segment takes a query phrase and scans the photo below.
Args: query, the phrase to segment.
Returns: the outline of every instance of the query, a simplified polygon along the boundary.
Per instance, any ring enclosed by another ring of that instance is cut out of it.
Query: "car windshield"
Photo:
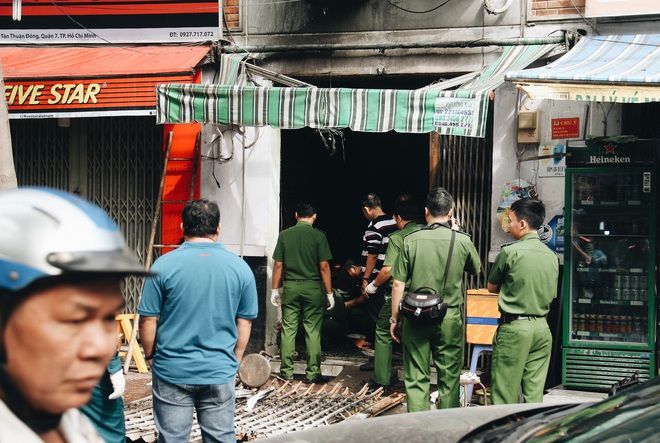
[[[496,427],[482,427],[464,438],[463,442],[479,443],[494,442],[519,442],[534,443],[569,442],[590,443],[647,442],[658,441],[657,434],[660,428],[660,376],[647,382],[621,392],[600,402],[589,405],[574,405],[573,407],[552,409],[514,423]]]
[[[630,389],[593,405],[574,414],[565,417],[536,430],[527,441],[537,443],[562,442],[566,441],[575,442],[627,442],[656,441],[660,422],[660,409],[658,405],[660,398],[660,384],[656,383],[641,389]]]

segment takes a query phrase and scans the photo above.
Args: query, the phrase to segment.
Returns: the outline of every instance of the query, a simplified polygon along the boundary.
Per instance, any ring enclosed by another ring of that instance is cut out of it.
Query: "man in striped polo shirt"
[[[362,296],[366,304],[366,310],[376,324],[380,310],[384,304],[384,294],[389,292],[388,287],[370,296],[364,291],[368,284],[375,279],[383,265],[390,235],[398,230],[395,220],[383,211],[380,198],[375,193],[369,193],[362,201],[362,213],[369,222],[363,237],[362,257],[364,269],[362,284]],[[367,363],[361,366],[360,370],[374,370],[373,358]]]

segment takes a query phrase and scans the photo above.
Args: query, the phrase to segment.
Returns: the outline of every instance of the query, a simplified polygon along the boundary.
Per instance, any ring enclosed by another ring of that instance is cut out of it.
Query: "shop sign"
[[[5,94],[7,102],[9,106],[16,105],[20,106],[27,105],[39,105],[43,102],[44,104],[53,105],[86,104],[98,103],[97,97],[101,90],[101,85],[97,83],[57,83],[52,85],[47,89],[45,84],[35,84],[25,85],[21,84],[9,85],[5,85]]]
[[[161,83],[191,83],[191,76],[174,74],[161,76],[125,78],[115,77],[61,80],[42,79],[31,81],[5,81],[4,92],[10,118],[50,118],[56,116],[68,116],[99,115],[99,111],[106,115],[154,115],[156,103],[155,86]]]
[[[435,105],[434,124],[437,127],[442,127],[447,128],[471,130],[475,114],[474,107],[474,100],[457,98],[445,98],[439,97],[436,101]]]
[[[551,121],[551,125],[552,139],[568,139],[579,138],[580,133],[579,128],[579,117],[573,118],[553,118]]]
[[[168,0],[96,0],[89,2],[26,0],[18,0],[21,10],[21,18],[13,21],[14,7],[12,1],[0,0],[0,44],[78,44],[167,43],[213,41],[219,39],[219,0],[172,1]]]
[[[617,103],[647,103],[660,101],[660,93],[657,87],[648,87],[637,85],[627,85],[623,84],[615,87],[595,84],[590,85],[586,84],[572,84],[560,83],[552,85],[540,84],[523,84],[519,87],[528,94],[532,99],[545,99]]]

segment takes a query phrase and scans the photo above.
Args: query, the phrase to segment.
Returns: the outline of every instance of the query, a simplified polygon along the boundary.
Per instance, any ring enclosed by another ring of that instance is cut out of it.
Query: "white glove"
[[[328,305],[327,310],[331,310],[333,309],[335,305],[335,301],[333,293],[332,292],[327,294]]]
[[[280,306],[281,304],[281,293],[280,289],[272,289],[271,296],[271,304],[276,307]]]
[[[110,379],[113,387],[113,391],[108,397],[108,399],[112,400],[120,398],[123,394],[125,390],[126,384],[125,378],[122,370],[117,371],[117,372],[110,374]]]
[[[375,284],[375,280],[372,280],[367,286],[365,289],[365,292],[370,295],[374,294],[377,292],[377,288],[378,288]]]

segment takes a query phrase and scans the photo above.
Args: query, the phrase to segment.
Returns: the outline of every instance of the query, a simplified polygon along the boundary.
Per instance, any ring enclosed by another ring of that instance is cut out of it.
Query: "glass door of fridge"
[[[652,346],[652,338],[649,333],[653,323],[652,314],[654,307],[653,255],[651,232],[653,220],[651,208],[652,199],[651,172],[642,168],[606,169],[585,168],[567,172],[568,239],[566,249],[570,249],[566,265],[567,277],[565,286],[570,304],[567,317],[569,342],[607,345],[609,347]]]

